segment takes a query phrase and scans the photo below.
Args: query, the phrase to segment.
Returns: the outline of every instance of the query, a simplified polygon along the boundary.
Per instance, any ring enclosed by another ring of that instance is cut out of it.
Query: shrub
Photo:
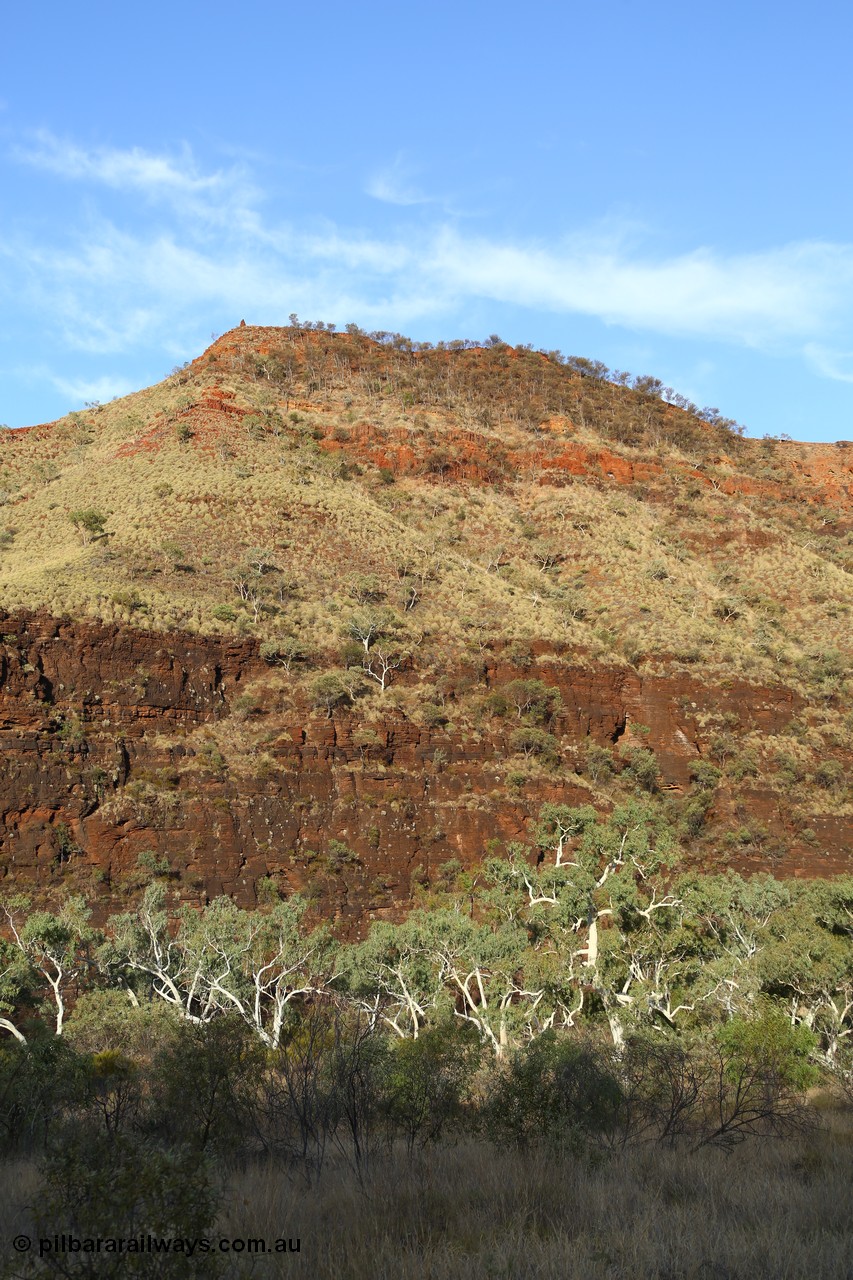
[[[548,763],[556,763],[559,757],[558,745],[554,737],[545,731],[534,727],[523,727],[513,732],[510,738],[510,744],[513,750],[529,758],[534,756]]]
[[[347,865],[358,864],[360,860],[357,854],[343,842],[333,838],[328,841],[327,852],[327,861],[331,869],[337,870]]]
[[[506,696],[500,691],[496,690],[487,695],[483,702],[483,709],[489,714],[498,717],[503,717],[507,715],[510,705]]]
[[[423,703],[420,708],[420,718],[422,723],[429,728],[437,728],[446,725],[448,718],[447,713],[443,707],[434,703]]]
[[[245,692],[237,697],[233,702],[231,708],[232,714],[239,722],[247,719],[252,715],[258,713],[261,709],[261,703],[259,698],[256,694]]]
[[[119,1135],[99,1136],[78,1132],[69,1134],[45,1164],[43,1189],[35,1209],[36,1235],[52,1239],[59,1222],[65,1232],[80,1239],[101,1237],[134,1239],[142,1235],[196,1239],[211,1236],[219,1198],[210,1173],[198,1153],[187,1149],[164,1151],[153,1144]],[[154,1280],[164,1274],[162,1258],[157,1252],[76,1254],[73,1275],[88,1280]],[[176,1280],[222,1274],[220,1260],[214,1252],[174,1252],[169,1255],[168,1275]],[[46,1254],[32,1275],[69,1275],[65,1256]]]
[[[650,749],[633,747],[626,750],[623,755],[625,762],[624,774],[628,777],[642,790],[652,793],[656,792],[658,788],[659,767],[657,759]]]
[[[688,836],[698,836],[704,827],[712,802],[711,794],[707,791],[701,791],[697,794],[690,797],[684,805],[681,814],[684,830]]]
[[[87,545],[92,539],[103,535],[107,517],[96,509],[78,509],[70,512],[68,518],[80,535],[83,545]]]
[[[734,1081],[748,1068],[758,1068],[769,1080],[802,1093],[817,1082],[820,1072],[809,1059],[817,1044],[815,1037],[805,1025],[792,1026],[789,1018],[779,1009],[766,1007],[757,1018],[748,1019],[736,1016],[717,1031],[716,1041],[725,1056],[727,1075]]]
[[[561,696],[558,688],[546,686],[543,681],[536,679],[515,679],[498,691],[498,696],[503,696],[515,709],[519,717],[526,717],[535,722],[549,721],[558,711],[561,705]]]
[[[704,760],[697,760],[690,766],[690,776],[696,787],[701,790],[712,790],[716,788],[721,776],[721,771],[708,761]]]
[[[317,677],[313,682],[311,688],[312,703],[315,708],[325,710],[327,716],[331,717],[333,710],[351,701],[351,694],[341,673],[333,671]]]
[[[137,860],[137,867],[141,870],[149,873],[153,876],[167,876],[171,874],[171,867],[167,857],[158,858],[156,853],[151,850],[145,850],[138,855]]]
[[[843,766],[837,760],[825,760],[815,769],[813,777],[816,785],[826,790],[835,791],[843,785],[845,776]]]
[[[27,1045],[5,1041],[0,1046],[0,1146],[5,1154],[18,1148],[43,1147],[50,1139],[64,1112],[82,1101],[85,1088],[85,1066],[83,1060],[62,1037],[52,1037],[46,1040],[35,1038]]]
[[[261,644],[259,653],[262,659],[271,665],[282,666],[288,672],[293,664],[306,661],[308,654],[302,643],[294,637],[285,637],[279,640],[265,642]]]
[[[612,753],[609,749],[599,746],[592,742],[587,742],[584,749],[585,765],[586,771],[594,782],[600,782],[615,772],[615,766]]]
[[[748,777],[757,777],[759,773],[759,766],[757,756],[753,749],[744,749],[729,762],[727,769],[729,776],[735,780],[740,781]]]
[[[590,1046],[546,1032],[512,1057],[508,1070],[498,1081],[484,1109],[484,1119],[488,1134],[499,1143],[508,1141],[522,1148],[543,1146],[577,1148],[591,1138],[607,1134],[617,1123],[621,1099],[620,1085],[602,1055]]]
[[[392,1126],[404,1137],[410,1155],[416,1146],[424,1147],[437,1141],[448,1128],[459,1125],[464,1117],[463,1101],[481,1054],[479,1040],[467,1029],[451,1024],[431,1027],[421,1032],[416,1040],[397,1040],[391,1052],[386,1087],[385,1109]]]

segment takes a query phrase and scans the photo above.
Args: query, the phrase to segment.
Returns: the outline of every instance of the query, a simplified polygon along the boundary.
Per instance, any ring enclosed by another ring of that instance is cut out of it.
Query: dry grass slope
[[[804,684],[833,679],[833,652],[844,650],[849,632],[853,450],[748,441],[638,392],[582,376],[536,353],[506,348],[417,353],[349,334],[245,328],[224,336],[201,358],[153,388],[44,427],[6,435],[0,444],[0,604],[127,621],[155,629],[238,630],[269,639],[289,634],[322,651],[331,648],[355,603],[382,604],[407,643],[454,651],[482,637],[569,644],[575,650],[652,669],[699,663],[717,673]],[[90,538],[68,518],[83,509],[105,516],[104,536]]]

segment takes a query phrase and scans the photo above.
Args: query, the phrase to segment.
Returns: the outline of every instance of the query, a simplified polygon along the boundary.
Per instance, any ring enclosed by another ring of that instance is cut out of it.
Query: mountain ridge
[[[599,366],[500,343],[422,349],[398,336],[293,326],[234,329],[159,385],[104,406],[0,437],[0,714],[7,765],[1,805],[0,875],[50,892],[77,876],[120,898],[139,875],[138,858],[152,852],[173,862],[175,890],[190,900],[225,889],[250,902],[270,877],[350,922],[401,910],[449,858],[473,866],[489,842],[524,841],[541,803],[562,799],[606,809],[630,792],[666,810],[694,864],[813,875],[849,869],[851,852],[850,717],[847,707],[853,448],[743,439],[719,414],[709,421],[664,400],[650,378],[633,388],[606,381]],[[187,689],[208,709],[194,722]]]

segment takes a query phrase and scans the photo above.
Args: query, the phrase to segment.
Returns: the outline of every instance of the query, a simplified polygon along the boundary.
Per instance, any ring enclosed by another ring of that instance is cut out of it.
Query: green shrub
[[[520,1147],[547,1147],[577,1149],[591,1138],[604,1136],[617,1125],[622,1096],[619,1083],[602,1054],[590,1046],[547,1032],[513,1055],[508,1069],[498,1080],[484,1108],[484,1118],[487,1134],[499,1143],[509,1142]]]
[[[635,783],[637,787],[646,792],[653,793],[658,790],[659,767],[657,759],[652,751],[645,748],[632,747],[627,749],[622,753],[626,764],[622,773]]]
[[[555,764],[559,758],[558,745],[554,737],[546,731],[529,726],[520,728],[512,733],[510,737],[510,745],[513,751],[522,754],[527,757],[537,757],[545,763]]]
[[[145,1235],[196,1240],[212,1236],[219,1198],[213,1179],[199,1152],[186,1149],[163,1150],[151,1143],[121,1135],[99,1136],[81,1131],[67,1133],[43,1166],[43,1188],[34,1212],[37,1236],[52,1239],[60,1222],[64,1233],[77,1238],[137,1239]],[[162,1256],[155,1252],[76,1253],[73,1272],[68,1269],[65,1255],[46,1253],[31,1273],[36,1276],[71,1275],[86,1280],[157,1280],[167,1274],[173,1280],[222,1275],[221,1258],[214,1252],[171,1251],[166,1272]]]
[[[69,512],[68,518],[80,535],[84,546],[93,538],[100,537],[103,533],[107,517],[96,509],[90,508],[88,509],[79,509]]]
[[[720,770],[708,761],[702,759],[693,762],[690,768],[690,776],[695,786],[701,790],[712,790],[716,788],[722,775]]]
[[[584,750],[585,770],[594,782],[599,782],[614,774],[615,766],[612,751],[590,741],[585,744]]]
[[[817,1043],[816,1038],[805,1025],[792,1026],[789,1018],[779,1008],[765,1007],[757,1018],[734,1017],[718,1030],[715,1039],[725,1055],[729,1077],[735,1079],[747,1068],[757,1068],[771,1080],[802,1093],[817,1082],[820,1073],[810,1059]]]
[[[845,781],[845,773],[842,765],[837,760],[823,760],[815,770],[813,776],[815,784],[825,790],[835,791],[841,789]]]
[[[424,1147],[438,1141],[446,1130],[459,1125],[464,1117],[464,1100],[481,1055],[481,1044],[468,1029],[452,1024],[431,1027],[421,1031],[417,1039],[398,1040],[392,1047],[385,1090],[385,1110],[393,1128],[404,1137],[410,1154],[416,1146]]]
[[[317,709],[325,710],[326,714],[330,717],[334,709],[351,702],[351,694],[342,674],[338,672],[330,671],[316,678],[311,685],[311,691],[313,706]]]

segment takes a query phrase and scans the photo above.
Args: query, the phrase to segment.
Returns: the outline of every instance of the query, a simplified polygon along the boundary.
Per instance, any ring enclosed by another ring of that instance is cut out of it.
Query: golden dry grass
[[[636,1277],[651,1280],[713,1276],[759,1280],[795,1279],[834,1280],[847,1275],[853,1248],[853,1153],[848,1136],[823,1137],[810,1143],[744,1148],[730,1158],[713,1151],[692,1156],[653,1149],[600,1159],[528,1157],[473,1144],[432,1152],[410,1166],[401,1159],[382,1164],[361,1189],[353,1177],[334,1171],[309,1192],[287,1183],[273,1170],[252,1170],[234,1180],[229,1207],[220,1219],[223,1232],[237,1234],[248,1217],[260,1235],[300,1235],[300,1266],[320,1278],[403,1280],[496,1280],[585,1280]],[[281,1276],[297,1261],[292,1257],[266,1273]]]
[[[660,1280],[841,1280],[849,1275],[853,1246],[853,1143],[847,1126],[800,1141],[747,1145],[729,1156],[713,1151],[686,1153],[651,1148],[613,1155],[558,1157],[502,1151],[472,1141],[428,1152],[410,1162],[402,1155],[381,1158],[361,1184],[345,1166],[328,1168],[311,1188],[273,1166],[254,1166],[229,1174],[213,1238],[300,1239],[300,1254],[256,1258],[251,1265],[235,1259],[231,1274],[249,1276],[311,1275],[319,1280]],[[7,1248],[12,1235],[30,1230],[28,1208],[37,1192],[37,1172],[31,1162],[0,1165],[0,1237]]]
[[[406,640],[450,657],[483,638],[568,644],[574,652],[654,671],[700,662],[706,671],[811,688],[810,660],[830,649],[847,649],[851,603],[849,515],[818,505],[810,490],[801,499],[723,491],[725,478],[760,480],[770,465],[791,480],[782,463],[796,446],[740,442],[736,460],[713,454],[701,474],[675,445],[615,444],[606,434],[615,411],[641,413],[628,392],[597,388],[599,418],[554,418],[537,427],[508,401],[493,417],[468,413],[465,400],[408,410],[404,396],[365,391],[365,379],[340,371],[337,382],[303,398],[252,373],[251,353],[267,334],[298,354],[308,348],[289,331],[251,330],[234,356],[227,342],[212,364],[209,355],[155,387],[52,425],[0,438],[0,532],[13,531],[0,548],[0,606],[93,616],[157,629],[234,630],[263,637],[295,632],[320,651],[339,647],[358,577],[373,575]],[[439,452],[542,457],[542,466],[506,464],[494,484],[415,470],[383,485],[378,467],[359,454],[359,442],[370,437],[375,453],[402,441],[420,458]],[[544,484],[547,458],[566,446],[612,450],[627,464],[652,463],[663,470],[649,479],[624,485],[592,464],[587,476],[566,476],[563,488]],[[284,589],[258,617],[240,600],[232,580],[254,546],[268,549]],[[107,537],[84,546],[67,517],[81,507],[107,514]],[[403,608],[405,574],[422,576],[420,599],[409,612]],[[225,603],[236,613],[232,622],[213,615]]]

